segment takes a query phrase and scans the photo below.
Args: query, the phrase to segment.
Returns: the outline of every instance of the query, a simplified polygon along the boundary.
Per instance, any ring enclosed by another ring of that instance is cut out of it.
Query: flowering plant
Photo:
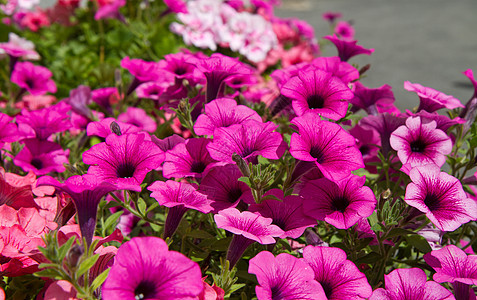
[[[334,34],[323,38],[337,49],[337,56],[320,58],[314,33],[304,21],[279,19],[272,13],[277,1],[205,0],[145,2],[97,0],[79,8],[76,2],[60,1],[46,13],[50,22],[63,16],[63,23],[25,21],[37,2],[8,1],[2,8],[10,29],[21,33],[0,44],[3,53],[0,68],[8,80],[0,84],[0,274],[0,298],[23,299],[254,299],[474,299],[477,276],[477,194],[477,152],[477,82],[471,69],[464,72],[475,88],[467,104],[434,89],[406,81],[403,87],[416,95],[416,108],[403,112],[396,107],[391,85],[370,89],[360,81],[369,68],[349,63],[356,54],[371,55],[374,50],[357,45],[351,25],[332,12],[323,16],[331,23]],[[310,50],[304,55],[290,57],[293,47]],[[55,36],[61,29],[68,33],[62,37]],[[41,58],[39,63],[24,61]],[[53,43],[63,38],[62,46]],[[79,65],[69,68],[67,62]]]

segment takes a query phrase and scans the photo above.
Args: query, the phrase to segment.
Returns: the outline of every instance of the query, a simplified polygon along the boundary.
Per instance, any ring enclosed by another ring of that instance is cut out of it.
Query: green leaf
[[[390,230],[390,231],[386,237],[386,239],[389,238],[397,236],[413,235],[416,234],[415,232],[408,230],[400,228],[394,228]]]
[[[61,280],[59,279],[63,279],[63,275],[60,271],[56,269],[51,268],[49,269],[45,269],[34,273],[35,276],[40,277],[46,277]]]
[[[251,187],[250,179],[247,177],[241,177],[237,180],[244,182],[245,183],[250,187]]]
[[[357,258],[356,264],[367,263],[367,264],[374,263],[375,263],[382,258],[382,256],[376,252],[372,252],[358,259]]]
[[[118,220],[123,213],[125,211],[118,211],[107,218],[104,224],[104,230],[107,231],[113,230],[116,226]]]
[[[153,223],[149,223],[149,224],[153,230],[153,231],[158,232],[161,230],[161,226],[158,225]]]
[[[229,294],[231,294],[236,291],[240,289],[246,285],[247,284],[234,284],[230,287]]]
[[[95,290],[103,284],[107,277],[109,273],[110,269],[111,268],[108,268],[95,278],[91,284],[91,288],[93,291]]]
[[[76,238],[74,235],[73,237],[72,237],[58,249],[58,257],[57,261],[63,261],[68,251],[72,246]]]
[[[425,238],[419,235],[411,235],[405,237],[409,244],[410,244],[416,248],[421,252],[426,253],[433,251]]]
[[[192,230],[192,231],[186,234],[186,236],[194,238],[207,239],[215,238],[214,237],[214,236],[205,231],[201,230]]]
[[[137,202],[138,207],[138,211],[144,216],[146,214],[146,210],[147,206],[146,203],[143,198],[140,197]]]
[[[90,257],[85,260],[80,264],[76,273],[77,277],[81,276],[82,275],[88,271],[96,262],[99,258],[99,254],[96,254]]]

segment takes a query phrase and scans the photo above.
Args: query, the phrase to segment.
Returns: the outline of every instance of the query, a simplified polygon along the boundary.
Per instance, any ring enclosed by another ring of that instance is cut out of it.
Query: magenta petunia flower
[[[348,101],[353,105],[353,111],[357,111],[361,109],[365,110],[369,115],[376,115],[383,112],[381,107],[387,107],[392,106],[395,100],[394,95],[392,91],[392,87],[388,85],[384,85],[378,88],[374,89],[368,88],[366,87],[358,81],[355,84],[354,97]]]
[[[91,91],[92,101],[96,103],[105,110],[110,115],[112,115],[112,109],[111,104],[115,103],[119,101],[120,97],[118,90],[116,87],[105,87],[107,88],[102,88]]]
[[[86,174],[81,176],[77,175],[71,176],[62,184],[52,177],[48,176],[44,176],[38,179],[37,186],[53,186],[59,190],[67,194],[71,197],[76,208],[77,215],[81,233],[87,244],[91,244],[96,225],[96,218],[98,205],[101,199],[107,194],[118,189],[117,187],[109,183],[103,181],[98,177]]]
[[[420,112],[413,114],[411,112],[407,111],[407,113],[411,116],[417,116],[421,118],[422,123],[429,123],[433,121],[437,122],[436,123],[436,128],[441,130],[446,133],[448,129],[452,126],[460,124],[464,124],[466,120],[459,117],[455,117],[454,119],[450,119],[448,116],[444,115],[439,115],[438,113],[434,112],[435,113],[430,113],[424,110],[420,111]]]
[[[334,33],[340,38],[345,41],[353,41],[354,39],[355,34],[355,30],[351,24],[345,21],[339,21],[336,25],[334,29]]]
[[[344,251],[338,248],[324,247],[316,247],[311,245],[306,247],[303,252],[304,259],[313,270],[315,274],[315,280],[320,283],[326,295],[327,299],[332,300],[339,300],[344,299],[353,300],[366,299],[372,295],[372,289],[364,274],[360,272],[354,263],[348,260]]]
[[[0,149],[5,144],[3,143],[8,142],[8,143],[17,141],[19,138],[19,134],[18,129],[16,124],[12,122],[13,118],[6,114],[4,114],[0,112]]]
[[[187,14],[188,12],[187,6],[185,2],[182,0],[164,0],[164,2],[167,6],[169,10],[175,13],[183,13]]]
[[[158,237],[135,237],[128,242],[124,243],[119,249],[115,257],[115,261],[102,288],[102,296],[104,300],[119,299],[129,300],[142,299],[163,299],[167,300],[178,299],[195,299],[203,291],[203,285],[201,275],[201,271],[199,265],[180,253],[175,251],[169,251],[166,243]]]
[[[141,59],[131,59],[127,56],[122,59],[120,64],[122,68],[127,69],[134,77],[133,81],[130,85],[127,91],[126,95],[130,95],[141,83],[159,80],[157,79],[162,78],[161,71],[158,64],[155,62],[148,62]]]
[[[477,255],[467,255],[465,252],[454,245],[448,245],[441,249],[433,251],[424,255],[424,259],[436,272],[433,276],[434,280],[439,283],[446,282],[452,283],[456,300],[467,300],[476,299],[476,296],[470,285],[477,285]]]
[[[326,36],[323,38],[327,39],[333,43],[336,47],[338,51],[338,55],[342,61],[347,61],[352,57],[361,54],[371,55],[374,51],[374,49],[367,49],[359,45],[357,45],[357,41],[356,40],[352,41],[347,41],[340,39],[335,35],[331,36]]]
[[[157,125],[156,121],[148,115],[143,109],[134,107],[128,107],[126,112],[119,115],[118,118],[119,121],[133,125],[138,127],[142,130],[150,132],[155,132]]]
[[[458,179],[444,172],[440,172],[440,167],[432,164],[413,168],[410,172],[411,183],[407,185],[404,201],[411,206],[426,214],[426,215],[436,227],[443,231],[454,231],[463,224],[469,221],[477,219],[477,203],[473,200],[467,197]]]
[[[420,103],[418,111],[424,110],[428,112],[433,112],[442,108],[453,109],[460,107],[464,107],[459,100],[453,97],[431,88],[425,87],[419,84],[414,84],[408,81],[404,81],[404,88],[409,91],[414,92],[418,95],[420,99]]]
[[[185,142],[184,138],[176,134],[173,135],[168,137],[167,137],[162,140],[161,140],[156,137],[152,135],[151,139],[161,150],[165,152],[171,150],[178,144]]]
[[[36,66],[29,62],[19,62],[15,64],[15,67],[11,75],[11,81],[16,84],[23,89],[29,92],[33,95],[42,95],[48,92],[55,93],[57,89],[54,81],[50,79],[52,77],[52,73],[47,68],[40,66]]]
[[[246,106],[242,105],[237,105],[237,103],[234,99],[224,98],[218,98],[205,105],[205,113],[200,115],[194,125],[194,130],[197,135],[213,135],[215,129],[225,127],[236,124],[244,124],[251,120],[262,122],[262,118],[258,114],[258,113]]]
[[[311,218],[305,214],[304,207],[304,202],[303,198],[295,195],[284,196],[283,191],[279,189],[271,189],[263,197],[271,196],[275,197],[279,200],[271,199],[265,200],[259,204],[253,204],[249,207],[249,211],[257,213],[266,218],[272,218],[272,224],[274,224],[281,228],[284,232],[279,238],[284,238],[288,237],[296,239],[302,235],[306,228],[316,226],[316,219]]]
[[[136,133],[142,131],[139,127],[126,123],[119,121],[114,118],[105,118],[100,121],[92,122],[88,123],[86,130],[88,136],[98,136],[104,138],[113,133],[111,129],[111,125],[114,121],[119,127],[121,134]]]
[[[229,246],[226,259],[230,261],[230,268],[233,268],[247,248],[256,241],[262,244],[273,244],[277,241],[273,238],[283,235],[284,231],[277,226],[271,224],[273,219],[263,217],[258,214],[247,211],[241,212],[235,208],[229,208],[219,212],[218,214],[214,215],[214,219],[218,227],[226,230],[232,232],[234,236]]]
[[[105,5],[101,6],[95,14],[94,18],[95,20],[106,19],[117,19],[122,22],[126,24],[126,21],[124,17],[118,10],[126,4],[126,0],[114,0]]]
[[[380,136],[382,149],[380,150],[385,157],[391,151],[390,138],[391,134],[400,126],[404,124],[406,119],[402,117],[387,113],[383,113],[376,116],[371,115],[367,116],[360,120],[359,125],[366,129],[371,129],[376,131]]]
[[[15,157],[13,161],[15,165],[19,166],[26,172],[32,171],[36,175],[44,175],[53,172],[64,172],[65,170],[64,164],[70,163],[68,162],[69,149],[63,150],[61,146],[53,142],[45,141],[34,139],[27,139],[23,141],[25,146]]]
[[[424,271],[418,268],[412,268],[410,269],[397,269],[385,276],[385,289],[381,288],[375,290],[369,300],[455,300],[455,299],[451,292],[434,281],[427,281],[427,276]]]
[[[333,12],[329,11],[322,14],[322,17],[324,20],[329,22],[332,23],[337,19],[342,17],[342,13],[338,12]]]
[[[249,267],[248,272],[256,275],[259,285],[255,288],[258,300],[278,299],[289,300],[301,299],[306,300],[317,299],[326,299],[323,289],[319,283],[314,280],[314,272],[303,260],[286,253],[281,253],[276,257],[271,253],[267,251],[262,251],[249,261]]]
[[[291,78],[281,89],[281,94],[292,99],[292,105],[295,112],[299,117],[310,111],[315,112],[323,116],[334,120],[338,120],[345,117],[348,107],[348,103],[346,100],[352,99],[353,95],[351,91],[339,78],[335,77],[330,73],[311,67],[305,70],[299,71],[297,76]]]
[[[434,120],[429,123],[423,123],[420,117],[410,117],[406,120],[406,124],[396,129],[391,135],[390,140],[390,144],[393,149],[397,151],[398,156],[403,165],[408,164],[412,167],[430,164],[434,164],[440,167],[446,162],[446,155],[452,151],[452,142],[449,136],[441,130],[436,129],[437,124]]]
[[[377,153],[379,149],[380,141],[379,136],[377,132],[373,130],[364,128],[358,124],[354,127],[349,130],[349,132],[354,138],[355,136],[357,146],[363,158],[364,163],[370,162],[378,160]],[[368,168],[370,166],[365,166]]]
[[[9,35],[9,41],[4,43],[0,43],[0,47],[5,53],[9,55],[11,60],[14,62],[9,65],[14,65],[16,61],[20,57],[26,60],[36,60],[40,59],[39,54],[35,51],[35,47],[34,43],[30,41],[20,37],[13,32],[9,32],[8,37]]]
[[[353,137],[337,124],[326,121],[322,121],[318,115],[312,113],[308,113],[300,117],[295,118],[290,122],[298,127],[299,133],[293,133],[291,137],[290,146],[290,154],[297,159],[305,161],[311,161],[315,163],[326,178],[337,180],[347,177],[351,171],[364,167],[363,159],[357,147]]]
[[[214,208],[214,214],[221,210],[232,207],[236,207],[239,203],[241,201],[248,204],[254,203],[254,199],[252,195],[250,187],[245,183],[237,179],[243,176],[241,172],[237,166],[233,164],[228,164],[224,166],[215,166],[203,177],[200,183],[199,190],[203,194],[207,195],[208,199],[212,200],[211,206]]]
[[[265,123],[253,122],[251,121],[246,124],[232,125],[226,128],[219,128],[214,131],[214,140],[206,146],[212,158],[222,162],[234,163],[231,156],[236,153],[247,161],[256,163],[258,155],[262,156],[269,159],[279,159],[283,154],[285,150],[285,146],[280,133],[274,131],[278,126],[271,122]]]
[[[142,98],[151,99],[157,101],[162,102],[163,97],[162,96],[166,90],[168,86],[162,83],[153,81],[143,83],[139,85],[136,89],[136,94],[138,98]]]
[[[170,73],[177,79],[181,81],[184,79],[188,81],[189,85],[194,86],[199,83],[201,84],[205,83],[205,78],[202,72],[197,69],[196,65],[199,59],[192,54],[179,52],[180,53],[169,54],[164,56],[164,60],[159,62],[161,69],[166,71]]]
[[[92,112],[88,105],[92,102],[92,95],[90,87],[83,85],[79,85],[76,89],[72,89],[69,94],[69,97],[62,100],[62,102],[67,103],[74,112],[86,118],[91,119],[92,115]]]
[[[303,204],[305,214],[309,215],[318,220],[323,220],[332,225],[340,229],[347,229],[357,223],[360,219],[368,217],[372,214],[376,205],[376,198],[372,190],[364,185],[366,178],[351,174],[350,176],[338,181],[332,181],[326,178],[323,178],[307,182],[300,192],[300,195],[305,199]]]
[[[212,159],[206,147],[211,141],[211,140],[203,138],[191,138],[182,143],[176,145],[173,149],[166,152],[165,160],[163,166],[163,176],[166,178],[176,177],[174,178],[189,177],[193,177],[200,180],[205,173],[217,162],[213,159]]]
[[[41,109],[42,110],[31,111],[24,109],[21,111],[21,115],[16,116],[19,131],[26,137],[34,137],[39,140],[47,140],[52,134],[65,131],[71,128],[72,125],[70,121],[70,117],[64,112],[58,110],[53,106],[50,107]]]
[[[317,68],[333,74],[333,76],[337,77],[343,81],[343,83],[348,84],[359,79],[360,75],[358,70],[350,64],[346,62],[341,61],[339,57],[317,57],[310,63]]]
[[[211,202],[206,196],[198,192],[191,184],[168,180],[167,182],[159,181],[154,182],[148,189],[151,193],[151,197],[157,200],[159,204],[170,208],[167,217],[164,229],[164,239],[172,236],[176,230],[185,212],[190,209],[194,209],[203,213],[208,213],[213,210]]]
[[[164,154],[153,142],[145,140],[146,135],[142,133],[132,133],[119,136],[112,134],[107,137],[105,142],[95,145],[83,153],[83,163],[91,165],[87,173],[97,176],[101,180],[112,183],[118,186],[118,189],[124,189],[136,191],[141,191],[141,184],[147,173],[151,170],[158,168],[164,159]]]
[[[199,60],[197,66],[204,74],[207,80],[206,89],[206,103],[222,96],[224,92],[226,80],[231,80],[234,76],[241,75],[252,75],[253,71],[253,68],[244,64],[237,59],[226,56],[219,53],[214,53],[209,57]]]

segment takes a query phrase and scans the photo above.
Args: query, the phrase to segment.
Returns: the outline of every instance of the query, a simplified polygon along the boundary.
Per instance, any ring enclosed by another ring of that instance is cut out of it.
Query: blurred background
[[[370,56],[362,55],[351,58],[349,62],[361,65],[371,64],[371,68],[362,82],[368,87],[375,88],[385,84],[391,85],[396,98],[396,105],[401,109],[410,109],[418,104],[417,94],[404,90],[403,84],[406,80],[430,87],[455,97],[465,104],[473,93],[473,88],[469,80],[461,73],[470,68],[477,74],[477,0],[400,0],[396,1],[384,0],[282,0],[282,5],[275,13],[281,17],[297,17],[305,20],[312,25],[318,38],[330,34],[330,28],[327,22],[322,18],[322,14],[329,11],[342,13],[342,20],[350,22],[356,30],[355,37],[360,45],[366,48],[374,48],[375,52]],[[332,56],[337,54],[335,46],[330,44],[323,49],[322,56]]]

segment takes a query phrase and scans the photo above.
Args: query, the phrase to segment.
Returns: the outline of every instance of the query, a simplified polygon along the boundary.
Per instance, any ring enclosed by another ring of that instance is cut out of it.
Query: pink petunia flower
[[[102,6],[101,6],[95,14],[94,18],[95,20],[106,19],[117,19],[122,22],[126,24],[126,21],[124,17],[118,10],[126,4],[126,0],[116,0],[114,1],[113,1],[109,4]]]
[[[322,14],[322,17],[324,20],[329,22],[332,23],[337,19],[342,17],[342,13],[338,12],[333,12],[329,11]]]
[[[105,142],[95,145],[83,153],[83,163],[91,165],[87,173],[94,175],[101,180],[117,185],[119,189],[124,189],[136,191],[141,191],[141,184],[147,173],[151,170],[158,168],[164,159],[164,154],[153,142],[146,140],[146,135],[143,133],[132,133],[119,136],[112,134],[107,137]]]
[[[412,167],[430,164],[434,164],[440,167],[446,162],[446,155],[452,151],[452,141],[442,130],[436,129],[436,122],[432,121],[429,123],[422,123],[421,117],[409,117],[406,121],[406,125],[401,126],[392,133],[390,139],[390,144],[393,149],[397,151],[398,156],[403,165],[408,164]]]
[[[72,199],[75,206],[82,237],[86,239],[86,244],[91,244],[96,226],[96,220],[98,204],[103,197],[107,194],[118,189],[115,185],[103,181],[99,178],[92,175],[86,174],[81,176],[77,175],[71,176],[62,184],[52,177],[46,176],[39,178],[37,184],[39,186],[53,186],[57,189],[69,195]]]
[[[212,159],[206,147],[212,141],[204,138],[192,138],[186,140],[185,142],[177,145],[171,150],[167,151],[163,167],[163,176],[166,178],[176,177],[174,178],[189,177],[195,177],[199,182],[203,175],[217,162],[213,159]]]
[[[237,180],[243,176],[241,172],[237,166],[233,164],[228,164],[224,166],[215,166],[203,177],[200,183],[199,190],[203,194],[207,195],[208,199],[212,200],[211,206],[214,208],[214,213],[217,213],[221,210],[239,205],[240,201],[248,204],[255,203],[249,186],[244,182]]]
[[[29,62],[17,62],[11,76],[11,81],[16,84],[23,89],[29,92],[33,95],[42,95],[48,92],[55,93],[57,89],[56,90],[56,85],[52,79],[51,81],[52,74],[47,68],[40,66],[36,66]]]
[[[409,299],[432,300],[455,300],[455,299],[451,292],[434,281],[427,281],[427,276],[424,271],[418,268],[413,268],[409,269],[397,269],[391,272],[387,275],[385,275],[385,289],[379,288],[375,290],[369,300],[398,300]]]
[[[197,135],[214,135],[214,130],[218,128],[228,127],[235,124],[244,124],[251,120],[262,122],[262,118],[253,110],[243,105],[237,105],[237,103],[234,99],[224,98],[218,98],[205,105],[205,113],[200,115],[194,125],[194,130]]]
[[[41,27],[45,27],[50,25],[50,21],[47,15],[43,10],[37,9],[37,11],[30,11],[26,12],[24,16],[21,19],[21,26],[26,27],[32,31],[37,32]]]
[[[290,146],[290,154],[297,159],[304,161],[309,161],[314,162],[325,177],[334,180],[339,180],[348,176],[351,171],[364,167],[363,160],[361,154],[356,146],[355,139],[337,124],[326,121],[322,121],[319,116],[313,113],[308,113],[300,117],[295,118],[290,122],[298,127],[299,133],[293,133],[291,137]]]
[[[346,41],[353,41],[354,39],[355,34],[355,30],[351,24],[345,21],[339,21],[336,25],[334,29],[334,33],[343,40]]]
[[[311,216],[315,219],[324,221],[340,229],[348,229],[358,222],[360,219],[368,217],[372,214],[376,205],[376,198],[372,190],[364,185],[366,178],[351,174],[351,175],[339,181],[332,181],[326,178],[319,179],[307,182],[300,191],[300,195],[305,199],[303,204],[305,214]]]
[[[353,95],[352,91],[338,78],[331,75],[333,74],[311,67],[305,70],[299,71],[297,76],[291,78],[280,90],[283,95],[292,99],[292,105],[295,112],[299,117],[308,112],[315,112],[323,116],[334,120],[338,120],[345,117],[348,107],[348,103],[346,100],[352,99]]]
[[[333,76],[337,77],[343,81],[343,83],[348,84],[355,81],[359,79],[360,75],[358,70],[350,64],[346,62],[340,60],[340,57],[318,57],[312,60],[311,64],[317,68],[322,70],[333,74]]]
[[[354,263],[348,260],[345,252],[339,248],[323,247],[317,247],[309,245],[305,248],[303,252],[304,259],[313,270],[315,274],[315,280],[320,283],[326,295],[327,299],[332,300],[339,300],[344,299],[355,300],[366,299],[372,295],[372,289],[367,280],[366,276],[360,272]]]
[[[430,113],[443,108],[454,109],[460,107],[464,107],[460,101],[452,96],[447,95],[431,88],[425,87],[421,85],[416,83],[414,84],[408,81],[404,81],[404,88],[409,91],[414,92],[419,96],[420,100],[420,104],[418,108],[418,111],[424,110]]]
[[[127,56],[121,60],[121,67],[128,70],[134,77],[133,81],[130,85],[125,95],[129,95],[142,83],[151,81],[155,81],[162,77],[158,62],[148,62],[141,59],[131,59]]]
[[[320,284],[314,280],[314,272],[303,260],[286,253],[282,253],[276,256],[267,251],[262,251],[249,261],[249,267],[248,272],[256,275],[259,284],[255,288],[258,300],[278,299],[289,300],[297,299],[310,300],[322,300],[327,299]]]
[[[324,38],[332,42],[336,47],[338,51],[338,55],[342,61],[348,61],[352,57],[361,54],[371,55],[374,51],[374,49],[367,49],[357,44],[357,40],[351,41],[347,41],[340,39],[335,35],[331,36],[325,36]]]
[[[458,179],[444,172],[440,172],[440,168],[435,165],[432,164],[413,168],[409,173],[412,182],[407,185],[404,201],[408,204],[416,208],[427,216],[436,227],[443,231],[454,231],[463,224],[469,221],[477,219],[477,203],[473,200],[467,197]]]
[[[246,211],[242,212],[235,208],[229,208],[219,212],[218,214],[214,215],[214,219],[218,227],[226,230],[232,232],[234,236],[229,246],[227,253],[227,259],[230,263],[230,268],[233,268],[247,248],[256,241],[262,244],[272,244],[276,242],[274,238],[282,235],[284,231],[275,225],[272,225],[272,219],[263,217],[258,214]]]
[[[354,97],[348,101],[353,105],[353,111],[357,112],[360,108],[364,110],[370,115],[378,115],[378,113],[383,113],[383,106],[385,111],[389,106],[392,106],[395,100],[394,95],[392,91],[392,87],[388,85],[384,85],[378,88],[374,89],[368,88],[366,87],[358,81],[355,84]]]
[[[198,192],[196,188],[187,183],[176,182],[169,179],[167,182],[159,181],[154,182],[148,189],[151,193],[151,197],[157,200],[159,204],[170,208],[167,217],[164,228],[164,233],[163,235],[164,239],[172,237],[186,211],[190,209],[194,209],[203,213],[208,213],[213,210],[210,200],[204,195]]]
[[[267,199],[258,204],[253,204],[249,207],[249,211],[257,213],[266,218],[272,218],[272,224],[275,224],[285,232],[279,237],[282,238],[290,237],[295,239],[300,237],[304,232],[306,228],[316,226],[316,219],[314,219],[305,214],[304,203],[304,199],[301,197],[293,195],[285,196],[280,189],[273,189],[265,193],[264,197],[274,196],[277,200],[273,199]]]
[[[34,137],[39,140],[47,140],[52,134],[68,130],[72,126],[68,115],[64,112],[58,110],[54,107],[50,107],[35,111],[31,111],[27,109],[23,109],[20,115],[15,118],[18,124],[19,131],[26,137]]]
[[[18,58],[20,57],[27,60],[36,60],[40,59],[39,54],[34,50],[35,46],[32,42],[22,38],[10,31],[9,36],[9,41],[5,43],[0,43],[0,49],[2,50],[11,57]],[[1,50],[0,53],[1,56]]]
[[[150,132],[155,132],[157,125],[156,121],[148,115],[143,109],[134,107],[128,107],[126,112],[119,115],[118,118],[119,121],[133,125],[145,131]]]
[[[436,129],[439,129],[446,133],[448,129],[452,126],[460,124],[465,124],[466,120],[459,117],[455,117],[454,119],[450,119],[448,116],[444,115],[439,115],[438,113],[434,112],[435,113],[430,113],[424,110],[422,110],[414,114],[408,111],[406,112],[411,116],[417,116],[421,118],[422,123],[429,123],[433,121],[437,122],[436,123]]]
[[[201,277],[201,271],[199,265],[180,253],[175,251],[169,251],[167,245],[162,239],[155,237],[136,237],[125,243],[119,249],[114,263],[102,288],[102,296],[104,300],[119,299],[129,300],[142,299],[194,299],[203,291],[203,285]]]
[[[212,158],[218,161],[230,163],[234,163],[231,156],[236,153],[248,162],[256,163],[259,155],[269,159],[279,159],[283,154],[285,150],[285,146],[280,133],[273,131],[279,126],[270,122],[266,123],[252,122],[245,124],[232,125],[226,128],[219,128],[214,131],[214,140],[206,146]]]
[[[102,138],[106,138],[109,135],[113,133],[111,127],[112,123],[115,122],[119,127],[120,132],[122,135],[130,133],[136,133],[142,131],[139,127],[126,123],[124,123],[113,118],[105,118],[100,121],[92,122],[88,123],[86,130],[88,136],[98,136]]]
[[[16,124],[12,122],[13,118],[6,114],[0,113],[0,148],[3,147],[3,146],[5,142],[9,143],[17,141],[19,138],[19,134],[18,129]]]
[[[14,164],[22,168],[25,172],[32,171],[37,175],[44,175],[53,172],[64,172],[65,170],[64,164],[70,163],[68,162],[69,149],[63,150],[61,146],[53,142],[34,139],[27,139],[23,141],[25,146],[14,158]]]
[[[112,115],[112,109],[111,104],[116,103],[119,101],[120,97],[118,90],[116,87],[105,87],[107,88],[102,88],[91,91],[91,93],[92,101],[96,103],[105,110],[110,115]]]
[[[446,282],[452,283],[456,300],[471,300],[476,299],[476,296],[470,285],[477,285],[477,255],[467,255],[465,252],[454,245],[448,245],[441,249],[433,251],[424,255],[424,259],[436,272],[433,276],[434,280],[439,283]]]
[[[159,102],[162,102],[163,97],[162,96],[165,92],[167,90],[167,86],[164,83],[152,81],[140,84],[136,89],[136,94],[138,98],[143,98],[155,100]]]

